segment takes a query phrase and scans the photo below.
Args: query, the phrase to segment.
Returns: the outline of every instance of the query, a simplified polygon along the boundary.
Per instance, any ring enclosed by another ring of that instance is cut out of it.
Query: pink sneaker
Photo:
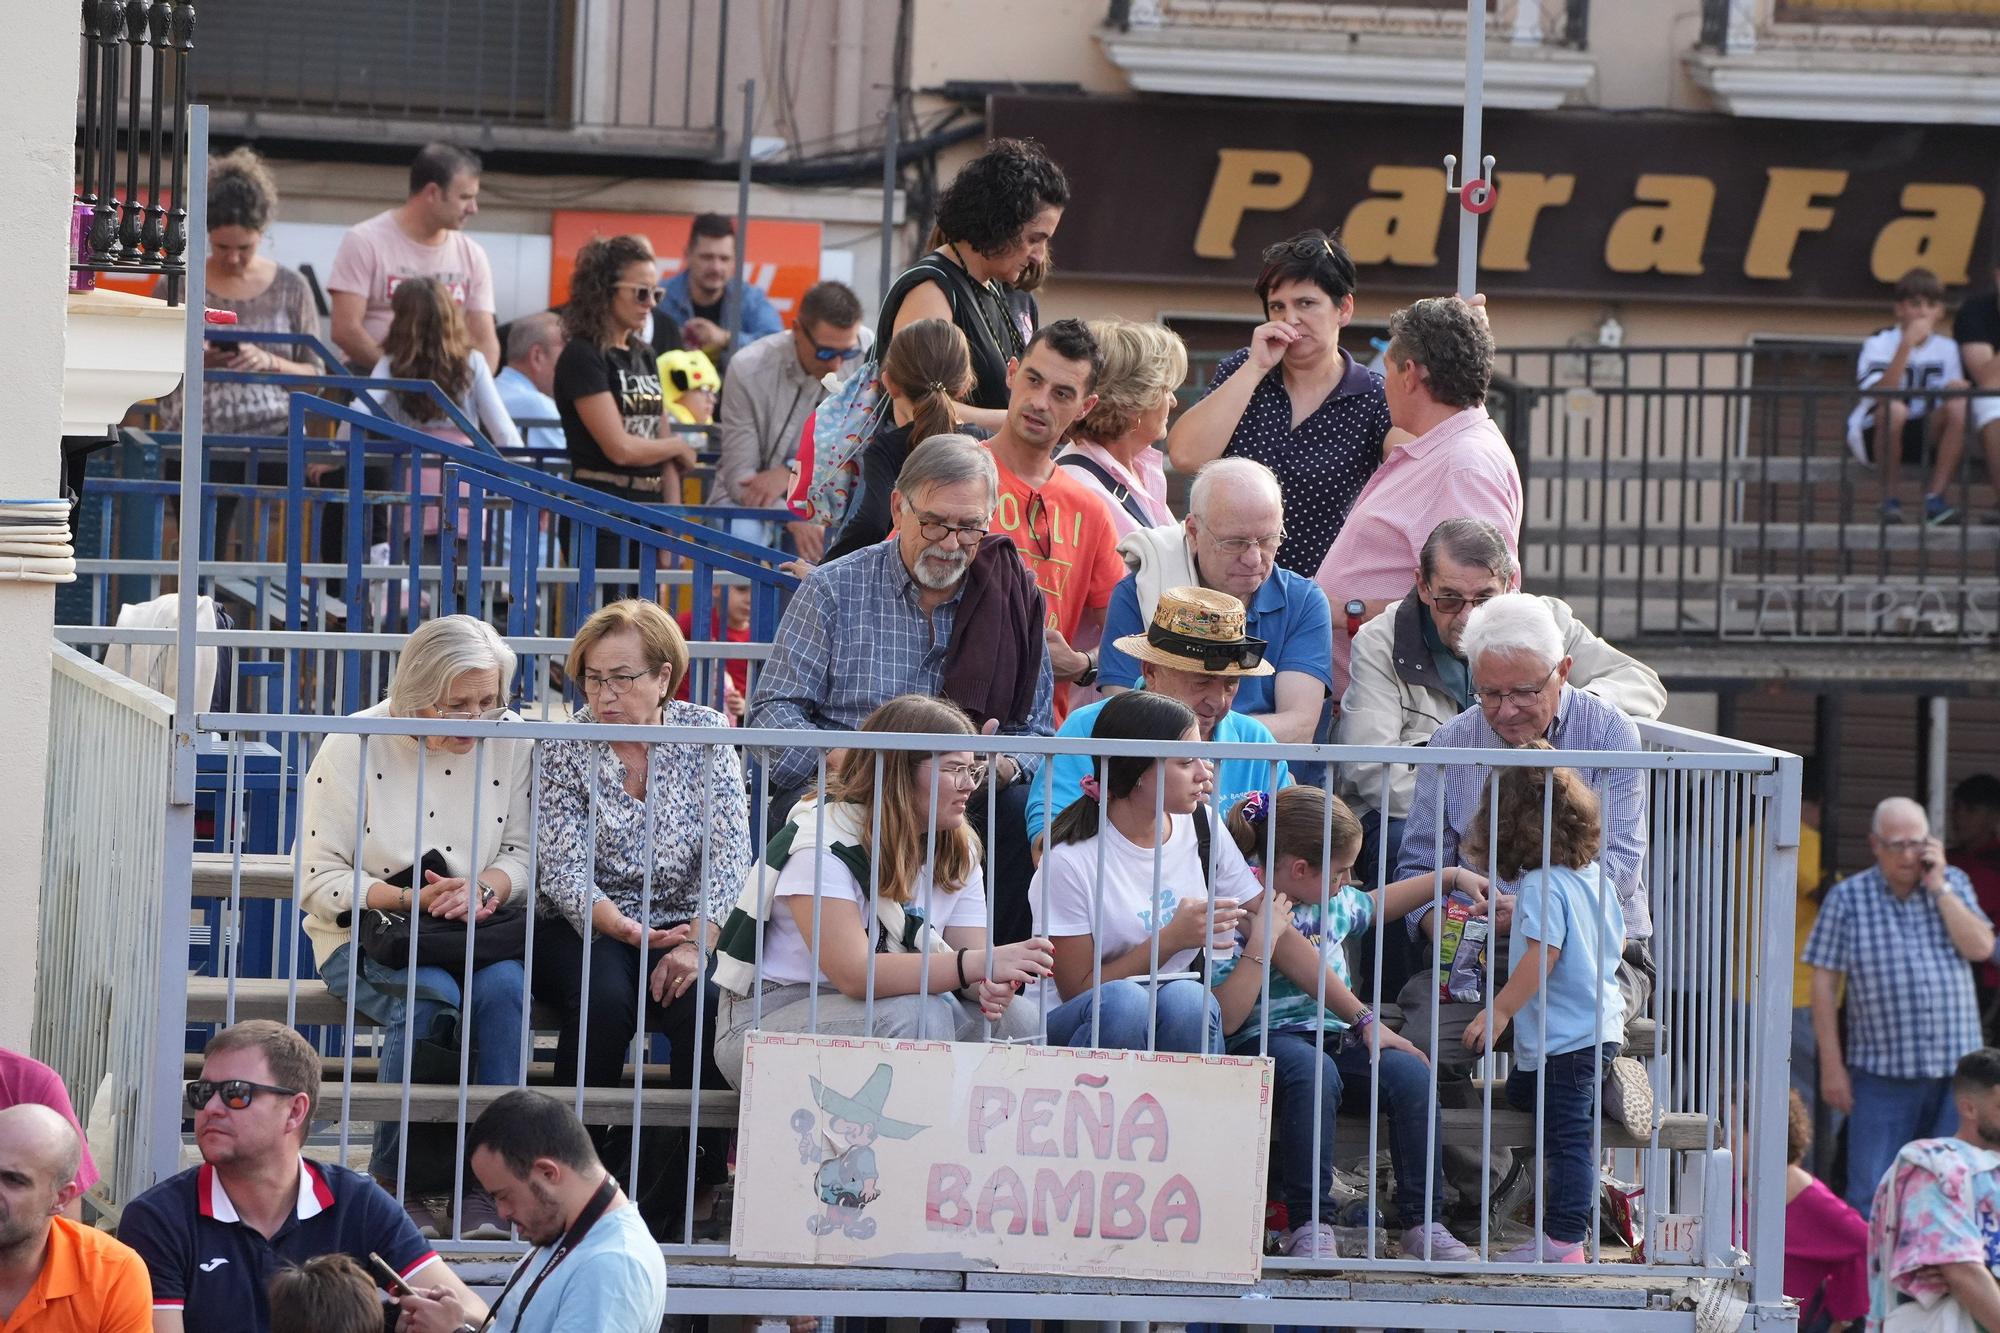
[[[1286,1238],[1282,1248],[1286,1256],[1310,1259],[1332,1259],[1340,1257],[1338,1243],[1334,1228],[1324,1223],[1308,1223],[1294,1229]]]
[[[1571,1243],[1559,1241],[1545,1235],[1537,1241],[1532,1240],[1496,1256],[1497,1261],[1507,1263],[1531,1263],[1582,1264],[1588,1262],[1584,1247],[1580,1242]]]
[[[1475,1253],[1438,1221],[1428,1225],[1409,1228],[1401,1236],[1399,1246],[1402,1257],[1445,1262],[1468,1262],[1476,1259]]]

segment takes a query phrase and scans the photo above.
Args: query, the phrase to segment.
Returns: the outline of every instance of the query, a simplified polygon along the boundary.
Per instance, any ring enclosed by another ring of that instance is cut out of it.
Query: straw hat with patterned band
[[[1215,676],[1269,676],[1276,669],[1263,659],[1267,641],[1245,635],[1246,613],[1243,604],[1232,595],[1200,587],[1178,587],[1162,592],[1146,634],[1116,639],[1115,648],[1133,658],[1171,669]]]

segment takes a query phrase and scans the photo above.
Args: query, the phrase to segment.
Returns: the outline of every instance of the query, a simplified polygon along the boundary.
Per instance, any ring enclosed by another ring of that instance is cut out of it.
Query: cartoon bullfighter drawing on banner
[[[807,1219],[808,1231],[822,1236],[839,1229],[851,1238],[866,1239],[876,1231],[876,1219],[861,1217],[866,1205],[880,1196],[878,1163],[872,1145],[879,1137],[906,1141],[928,1127],[898,1120],[883,1114],[893,1078],[892,1066],[881,1062],[858,1092],[850,1097],[828,1088],[816,1078],[809,1078],[815,1101],[828,1116],[827,1135],[840,1149],[830,1155],[813,1133],[818,1117],[803,1107],[792,1116],[791,1125],[800,1135],[800,1158],[806,1164],[818,1163],[814,1179],[815,1192],[826,1210]]]

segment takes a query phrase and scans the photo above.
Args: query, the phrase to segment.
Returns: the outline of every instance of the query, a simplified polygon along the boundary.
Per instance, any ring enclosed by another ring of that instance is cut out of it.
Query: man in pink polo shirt
[[[1456,297],[1422,299],[1392,316],[1385,365],[1385,390],[1393,426],[1414,437],[1395,447],[1361,491],[1315,577],[1332,609],[1334,697],[1339,698],[1347,685],[1351,630],[1406,594],[1424,542],[1439,523],[1452,518],[1482,518],[1498,526],[1516,560],[1523,512],[1523,488],[1511,449],[1483,405],[1492,370],[1494,344],[1483,312]]]

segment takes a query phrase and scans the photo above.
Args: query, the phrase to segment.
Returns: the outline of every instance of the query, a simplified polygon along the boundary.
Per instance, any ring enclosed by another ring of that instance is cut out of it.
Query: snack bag
[[[1484,998],[1485,960],[1491,928],[1485,916],[1464,896],[1454,893],[1444,905],[1440,937],[1440,956],[1445,967],[1439,988],[1439,1002],[1483,1003]]]

